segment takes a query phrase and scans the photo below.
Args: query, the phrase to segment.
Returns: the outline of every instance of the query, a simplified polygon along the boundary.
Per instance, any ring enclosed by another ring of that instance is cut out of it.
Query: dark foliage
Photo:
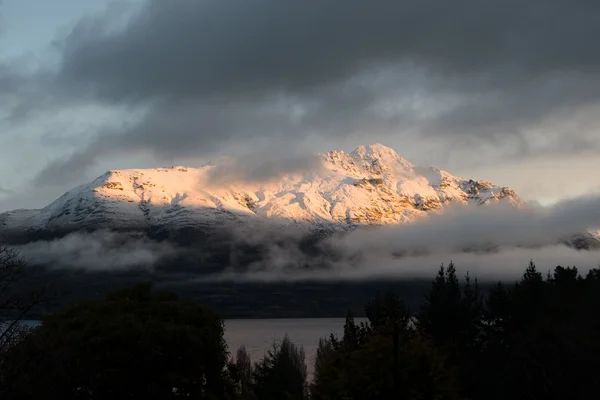
[[[519,281],[511,285],[499,283],[485,294],[468,273],[460,279],[453,263],[441,268],[432,282],[425,301],[413,317],[402,300],[391,292],[374,297],[363,309],[368,321],[357,324],[352,313],[348,312],[341,337],[331,336],[320,340],[314,366],[314,376],[308,388],[304,351],[293,344],[287,336],[254,365],[244,347],[238,349],[235,359],[227,363],[222,322],[217,316],[192,302],[182,301],[172,294],[151,291],[149,286],[140,286],[108,295],[105,300],[79,303],[44,320],[43,325],[9,348],[0,371],[0,395],[13,399],[53,399],[174,398],[261,400],[333,400],[442,399],[446,400],[511,399],[583,399],[600,392],[600,269],[593,269],[583,278],[576,268],[559,266],[546,276],[539,272],[532,260]]]
[[[239,392],[243,395],[249,396],[252,391],[252,385],[253,379],[252,374],[253,372],[251,359],[246,350],[244,346],[243,346],[238,349],[236,356],[236,370],[238,374],[239,388]]]
[[[307,396],[307,372],[304,349],[295,346],[286,335],[281,344],[278,345],[274,344],[272,349],[255,365],[253,377],[253,390],[257,399],[264,400],[304,400]]]
[[[342,338],[331,337],[321,340],[315,362],[315,375],[311,387],[311,399],[323,400],[344,399],[388,399],[405,398],[409,399],[434,398],[455,399],[458,392],[453,371],[446,367],[445,356],[435,348],[432,341],[415,330],[410,322],[409,313],[401,300],[391,293],[382,296],[378,296],[364,307],[369,322],[357,325],[351,315],[347,316]]]
[[[18,286],[24,275],[27,265],[17,252],[7,247],[0,246],[0,364],[4,358],[3,352],[25,334],[28,328],[22,323],[37,305],[42,304],[45,298],[43,289],[39,288],[32,290],[23,290]]]
[[[369,324],[356,325],[348,316],[342,339],[332,337],[321,342],[315,363],[315,378],[311,386],[312,399],[461,399],[583,399],[600,390],[600,312],[600,269],[591,270],[584,279],[578,273],[577,269],[559,266],[545,279],[531,261],[520,280],[510,288],[498,283],[484,298],[477,284],[467,274],[461,284],[452,262],[447,268],[441,267],[419,312],[416,324],[408,324],[408,315],[400,301],[388,295],[376,299],[366,307]]]
[[[273,344],[272,348],[253,366],[244,346],[238,349],[235,360],[231,360],[228,367],[230,375],[235,387],[236,398],[240,400],[304,400],[308,398],[307,375],[307,370],[304,351],[302,347],[298,347],[286,336],[280,344]]]
[[[223,399],[226,395],[228,382],[226,372],[227,351],[223,336],[223,323],[217,315],[192,302],[180,300],[174,294],[152,291],[150,285],[140,285],[109,294],[105,300],[81,302],[43,320],[43,324],[8,351],[0,375],[0,397],[14,399],[161,399],[185,397],[204,399]]]
[[[488,374],[494,373],[495,377],[488,376],[487,380],[497,388],[487,398],[558,398],[583,398],[600,390],[600,343],[598,339],[600,332],[600,281],[594,278],[599,270],[592,270],[585,279],[579,276],[576,268],[555,267],[554,273],[544,280],[532,261],[521,280],[509,290],[499,286],[488,298],[487,335],[483,352]],[[481,374],[482,381],[487,376]]]

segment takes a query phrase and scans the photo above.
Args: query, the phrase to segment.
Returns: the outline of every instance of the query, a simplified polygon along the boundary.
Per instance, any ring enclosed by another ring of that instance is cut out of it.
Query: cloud
[[[66,80],[92,84],[100,95],[112,99],[160,97],[218,97],[280,91],[305,92],[351,77],[364,69],[404,60],[424,65],[433,72],[445,73],[451,77],[470,76],[498,84],[514,77],[528,78],[571,69],[595,73],[600,57],[592,51],[594,37],[600,33],[597,5],[588,1],[534,0],[525,5],[515,0],[501,2],[464,0],[448,5],[431,0],[413,0],[396,3],[378,0],[367,5],[357,0],[347,1],[342,5],[332,0],[327,0],[309,5],[265,0],[244,4],[233,4],[215,1],[166,3],[159,0],[150,0],[123,30],[107,33],[98,20],[87,20],[78,25],[67,41],[62,72]],[[488,77],[490,71],[500,73]]]
[[[483,282],[502,280],[502,281],[517,281],[523,273],[530,260],[534,261],[539,271],[543,273],[553,270],[557,266],[576,266],[580,274],[585,276],[589,270],[600,266],[600,251],[580,251],[561,245],[554,245],[534,249],[506,248],[490,254],[473,253],[433,254],[396,259],[388,258],[365,258],[362,265],[354,265],[341,263],[332,268],[320,269],[299,269],[292,271],[280,269],[267,269],[247,271],[229,271],[212,275],[191,277],[186,283],[203,282],[279,282],[311,281],[326,282],[355,281],[401,279],[431,279],[442,265],[448,266],[449,262],[454,262],[460,277],[466,274]]]
[[[201,156],[224,154],[242,155],[250,149],[261,152],[264,147],[273,152],[288,152],[294,158],[295,148],[314,149],[316,143],[328,143],[328,139],[336,139],[342,130],[347,137],[356,137],[368,132],[375,132],[389,129],[389,121],[383,121],[378,110],[366,110],[354,113],[359,106],[352,96],[359,92],[369,92],[368,96],[375,96],[375,91],[358,83],[338,94],[334,88],[329,93],[323,92],[323,97],[305,102],[300,102],[279,97],[258,99],[250,103],[233,100],[226,102],[212,102],[203,100],[180,102],[157,100],[148,105],[146,111],[140,111],[139,122],[104,130],[97,135],[80,151],[49,164],[36,180],[36,184],[64,179],[67,173],[83,173],[96,162],[108,156],[126,156],[132,152],[144,152],[152,154],[163,162],[170,162],[178,157]],[[331,100],[335,103],[335,108],[326,104]]]
[[[514,279],[521,274],[528,261],[533,258],[543,270],[553,269],[557,265],[577,265],[583,274],[600,264],[600,245],[588,250],[577,250],[560,242],[570,240],[600,225],[600,197],[589,196],[568,200],[549,208],[535,207],[517,209],[500,206],[475,207],[459,207],[439,215],[433,215],[410,224],[379,227],[362,227],[348,233],[331,235],[325,238],[309,234],[301,228],[278,229],[274,226],[252,229],[252,235],[236,235],[237,242],[264,246],[260,259],[252,261],[245,269],[235,268],[203,279],[244,281],[303,280],[348,280],[391,277],[400,278],[431,277],[440,264],[454,260],[463,272],[470,271],[472,275],[486,279]]]
[[[562,201],[551,207],[532,207],[517,209],[499,204],[483,207],[476,207],[460,205],[449,209],[442,214],[431,214],[413,224],[388,226],[378,229],[359,229],[350,234],[334,240],[350,254],[354,251],[376,253],[380,251],[390,254],[425,250],[446,253],[460,252],[464,249],[484,248],[491,245],[498,248],[529,247],[543,246],[572,238],[600,225],[600,196],[590,196]]]
[[[15,247],[28,263],[40,266],[48,266],[52,268],[74,268],[92,271],[105,271],[131,269],[136,269],[140,268],[150,270],[159,260],[172,252],[173,248],[165,243],[158,243],[145,238],[105,231],[96,231],[92,233],[73,233],[58,239],[47,241],[38,241]]]
[[[325,233],[327,226],[292,224],[288,221],[255,221],[251,218],[240,224],[206,227],[196,235],[188,229],[184,231],[186,246],[168,239],[157,241],[145,236],[145,232],[133,233],[99,231],[92,233],[75,233],[53,240],[32,242],[17,248],[32,265],[45,265],[55,269],[76,268],[92,271],[125,271],[135,269],[155,274],[163,279],[184,280],[188,283],[219,281],[326,281],[345,280],[430,278],[441,264],[453,260],[461,272],[483,279],[517,279],[530,259],[534,260],[543,272],[559,265],[576,265],[583,274],[600,263],[600,245],[587,250],[578,250],[561,243],[600,225],[600,197],[589,196],[564,201],[552,207],[507,208],[500,206],[462,207],[418,220],[412,224],[380,227],[363,227],[349,232]]]
[[[301,174],[306,175],[310,180],[310,176],[324,171],[323,161],[319,156],[315,155],[294,154],[294,150],[289,153],[284,154],[268,151],[253,152],[242,157],[232,158],[224,158],[217,160],[208,172],[207,177],[207,182],[202,182],[221,186],[225,184],[237,183],[266,182],[273,180],[280,180],[287,175]]]
[[[600,34],[599,6],[593,2],[560,0],[523,2],[461,0],[450,5],[430,0],[392,3],[380,0],[366,4],[357,0],[341,3],[329,0],[307,4],[262,0],[240,4],[212,1],[197,2],[148,0],[124,25],[115,28],[112,13],[82,20],[59,46],[62,58],[54,86],[78,101],[93,101],[143,112],[144,117],[129,126],[102,130],[80,151],[47,167],[57,175],[90,167],[105,156],[140,151],[168,160],[193,154],[204,155],[263,142],[277,141],[280,149],[326,140],[342,144],[370,134],[372,140],[437,141],[442,149],[484,148],[485,158],[558,152],[564,154],[600,148],[597,131],[600,102],[600,56],[592,51],[595,37]]]
[[[0,186],[0,196],[5,196],[10,195],[14,193],[15,192],[9,189],[4,188]]]
[[[355,0],[341,3],[331,0],[301,5],[273,0],[259,0],[242,4],[213,1],[200,2],[147,0],[125,6],[113,1],[104,13],[89,15],[56,37],[51,47],[57,63],[32,62],[33,67],[16,60],[0,60],[0,137],[2,149],[15,149],[0,155],[0,170],[34,154],[36,161],[27,167],[32,186],[48,194],[48,187],[65,189],[101,173],[104,169],[130,167],[131,157],[146,157],[149,165],[182,163],[178,160],[243,154],[269,147],[275,155],[300,147],[311,152],[352,148],[359,144],[383,142],[415,162],[431,163],[466,176],[491,164],[498,169],[519,163],[527,170],[500,179],[526,197],[560,197],[577,185],[578,193],[598,184],[591,173],[584,178],[588,184],[564,175],[584,153],[590,160],[600,147],[597,129],[600,124],[600,69],[593,41],[600,31],[598,4],[582,0],[485,1],[461,0],[450,5],[430,0],[393,3],[377,0],[368,4]],[[557,161],[548,173],[537,172],[540,158]],[[35,195],[37,208],[53,199]]]

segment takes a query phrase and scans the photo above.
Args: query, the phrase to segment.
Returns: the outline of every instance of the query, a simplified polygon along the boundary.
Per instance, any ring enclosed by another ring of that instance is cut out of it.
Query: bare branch
[[[4,350],[20,336],[23,332],[22,322],[33,309],[44,302],[44,290],[33,290],[28,288],[25,292],[22,288],[17,288],[17,285],[24,275],[27,264],[20,256],[18,252],[7,247],[0,246],[0,353]]]

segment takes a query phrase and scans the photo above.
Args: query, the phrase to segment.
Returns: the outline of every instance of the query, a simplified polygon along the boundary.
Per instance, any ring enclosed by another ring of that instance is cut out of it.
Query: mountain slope
[[[0,226],[6,236],[19,232],[47,232],[64,233],[72,231],[104,228],[120,230],[141,230],[156,229],[171,230],[211,226],[248,221],[276,220],[285,223],[307,224],[313,226],[334,226],[340,229],[348,229],[361,224],[395,224],[411,222],[428,212],[440,212],[446,204],[454,202],[480,204],[504,202],[517,206],[523,203],[512,190],[483,181],[466,180],[434,167],[417,167],[401,157],[393,149],[378,144],[365,147],[361,146],[351,153],[333,151],[320,155],[319,170],[288,175],[280,179],[259,183],[217,183],[211,175],[214,166],[209,165],[198,168],[179,167],[136,170],[109,171],[91,182],[74,188],[46,207],[40,210],[16,210],[0,215]]]

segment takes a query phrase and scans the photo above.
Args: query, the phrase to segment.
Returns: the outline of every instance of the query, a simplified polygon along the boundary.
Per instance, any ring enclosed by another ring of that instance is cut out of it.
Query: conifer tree
[[[239,387],[240,396],[242,399],[251,398],[252,386],[252,371],[253,373],[251,359],[244,345],[243,345],[238,348],[236,353],[235,368],[237,376]]]
[[[297,400],[304,400],[307,395],[307,369],[305,361],[305,353],[302,347],[297,347],[286,335],[280,345],[274,344],[272,348],[255,366],[253,376],[254,380],[253,387],[255,396],[259,399],[264,400],[278,400],[282,399]]]

